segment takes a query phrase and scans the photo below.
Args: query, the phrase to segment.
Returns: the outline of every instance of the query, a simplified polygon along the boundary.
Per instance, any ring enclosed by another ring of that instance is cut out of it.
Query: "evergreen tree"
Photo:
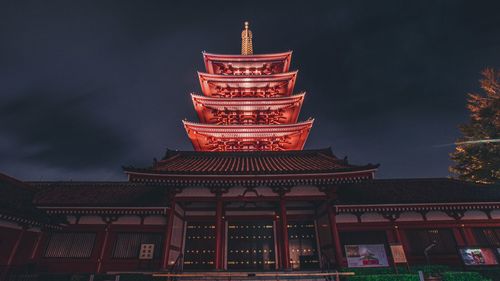
[[[470,120],[468,124],[464,124],[459,127],[463,135],[457,142],[455,151],[451,153],[451,157],[454,161],[455,165],[450,167],[450,171],[456,174],[459,179],[469,181],[480,183],[500,183],[500,76],[499,72],[488,68],[483,71],[480,83],[483,94],[470,94],[467,103],[467,107],[470,112]]]

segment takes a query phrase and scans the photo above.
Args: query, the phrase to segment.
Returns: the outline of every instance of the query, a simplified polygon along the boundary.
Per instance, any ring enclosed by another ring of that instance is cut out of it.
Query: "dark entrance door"
[[[239,221],[229,222],[228,226],[227,243],[227,268],[230,270],[274,270],[276,265],[275,256],[274,229],[273,223],[270,219],[269,221]]]

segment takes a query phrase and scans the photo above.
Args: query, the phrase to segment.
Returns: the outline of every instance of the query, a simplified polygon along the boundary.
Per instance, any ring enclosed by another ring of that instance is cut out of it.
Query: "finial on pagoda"
[[[249,24],[247,20],[244,24],[245,27],[243,31],[242,32],[241,39],[242,37],[241,54],[244,55],[252,55],[253,53],[252,34],[251,30],[249,28]]]

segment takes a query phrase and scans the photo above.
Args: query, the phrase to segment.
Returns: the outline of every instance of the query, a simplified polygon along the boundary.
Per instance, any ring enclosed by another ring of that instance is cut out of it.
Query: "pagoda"
[[[314,120],[310,119],[298,123],[298,116],[306,93],[293,94],[295,84],[297,76],[297,71],[289,71],[292,52],[253,55],[252,33],[249,28],[248,21],[245,26],[242,32],[242,46],[241,55],[222,55],[203,52],[204,61],[207,73],[199,72],[198,75],[203,95],[191,94],[192,101],[201,123],[195,123],[184,120],[183,124],[196,151],[210,151],[214,152],[235,151],[277,151],[302,150],[307,139]]]

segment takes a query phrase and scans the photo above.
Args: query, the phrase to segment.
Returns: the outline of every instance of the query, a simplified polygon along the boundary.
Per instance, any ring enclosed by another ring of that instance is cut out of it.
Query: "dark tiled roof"
[[[30,224],[43,225],[50,225],[51,222],[48,216],[43,212],[35,208],[32,202],[34,196],[35,190],[28,185],[11,177],[0,173],[0,217],[17,222]]]
[[[500,202],[500,185],[480,185],[452,179],[442,178],[435,178],[433,179],[397,179],[377,180],[340,186],[338,190],[338,205],[359,205],[382,204],[408,204],[431,203],[464,203],[487,202]]]
[[[29,184],[38,189],[34,201],[37,206],[97,206],[112,207],[127,206],[125,207],[165,206],[167,201],[166,188],[161,186],[127,182],[31,182]]]
[[[185,151],[176,151],[168,150],[164,158],[149,168],[124,167],[124,170],[130,172],[139,172],[165,174],[199,174],[204,175],[208,174],[217,175],[254,175],[277,174],[294,174],[329,173],[370,170],[375,169],[379,166],[370,164],[362,166],[357,166],[349,164],[346,159],[339,159],[335,157],[329,148],[327,149],[292,151],[282,151],[276,152],[272,151],[254,152],[207,152]]]

